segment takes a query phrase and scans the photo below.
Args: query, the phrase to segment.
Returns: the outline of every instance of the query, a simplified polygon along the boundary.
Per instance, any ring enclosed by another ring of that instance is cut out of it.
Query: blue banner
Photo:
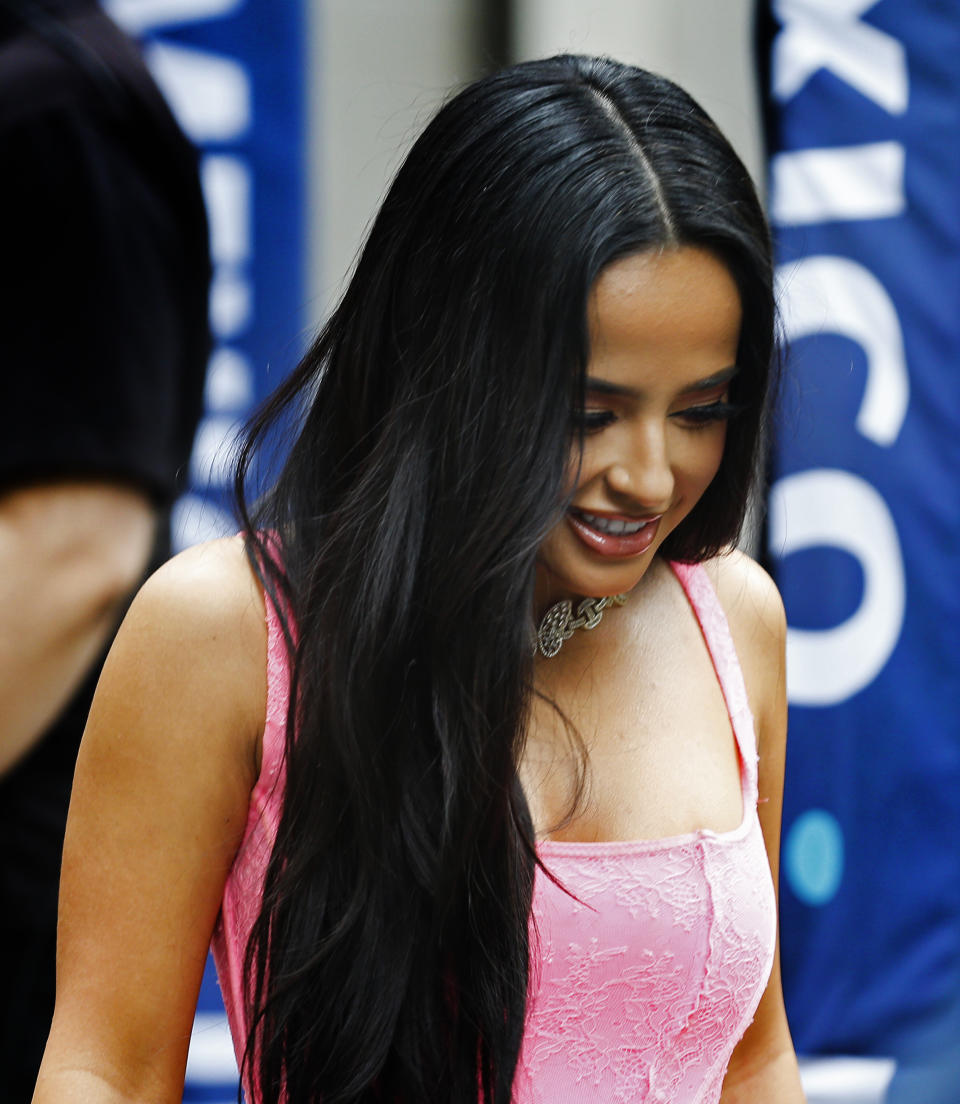
[[[146,61],[186,134],[201,151],[200,171],[210,224],[213,274],[209,312],[216,346],[208,370],[204,418],[197,432],[190,472],[191,493],[180,500],[174,511],[174,544],[179,548],[235,530],[228,504],[234,441],[239,424],[300,358],[306,320],[306,243],[305,74],[307,39],[305,0],[108,0],[104,8],[130,33],[143,41]]]
[[[181,547],[236,530],[229,508],[233,448],[238,426],[300,358],[305,327],[314,320],[303,317],[306,295],[305,62],[308,37],[305,0],[108,0],[104,8],[132,35],[142,40],[147,63],[184,131],[200,150],[200,171],[210,225],[213,274],[209,312],[215,343],[207,374],[204,417],[197,432],[190,471],[191,490],[174,506],[174,546]],[[184,1101],[236,1104],[237,1066],[211,961],[203,981],[188,1063]]]
[[[787,608],[790,735],[784,815],[782,898],[783,972],[790,1020],[798,1050],[808,1053],[887,1056],[897,1061],[887,1100],[935,1104],[960,1098],[960,459],[960,6],[930,0],[772,0],[770,209],[779,250],[778,285],[790,353],[778,419],[768,523],[769,551]]]

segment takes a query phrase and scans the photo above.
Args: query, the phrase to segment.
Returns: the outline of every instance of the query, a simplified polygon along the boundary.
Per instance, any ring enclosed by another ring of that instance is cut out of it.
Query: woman
[[[277,483],[242,519],[247,536],[186,552],[152,579],[133,606],[103,675],[79,764],[63,873],[59,997],[37,1101],[178,1100],[196,992],[211,935],[249,1096],[254,1101],[661,1101],[801,1101],[774,955],[776,870],[784,746],[783,612],[771,582],[731,545],[743,516],[767,389],[773,322],[768,232],[747,174],[710,119],[672,83],[608,60],[563,57],[520,65],[465,89],[438,114],[412,149],[385,200],[342,302],[295,374],[255,422],[238,471],[241,504],[253,461],[296,419],[296,437]]]

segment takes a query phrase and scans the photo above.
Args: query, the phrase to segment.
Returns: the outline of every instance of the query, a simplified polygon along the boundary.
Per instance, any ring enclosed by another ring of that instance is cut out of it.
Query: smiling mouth
[[[658,516],[650,518],[633,520],[628,521],[621,518],[613,518],[596,515],[580,510],[575,510],[576,515],[592,527],[601,532],[611,535],[630,535],[635,534],[648,525],[658,520]]]
[[[610,516],[598,515],[572,507],[566,516],[573,532],[582,544],[592,552],[604,558],[630,558],[644,553],[654,543],[662,515],[657,515],[640,519],[623,516]]]

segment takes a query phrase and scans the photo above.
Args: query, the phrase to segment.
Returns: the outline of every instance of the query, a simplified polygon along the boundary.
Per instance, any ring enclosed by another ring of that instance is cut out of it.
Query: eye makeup
[[[679,421],[690,423],[697,428],[721,421],[727,421],[739,414],[744,408],[743,404],[731,403],[725,400],[719,400],[712,403],[692,406],[680,411],[675,412],[669,416]]]

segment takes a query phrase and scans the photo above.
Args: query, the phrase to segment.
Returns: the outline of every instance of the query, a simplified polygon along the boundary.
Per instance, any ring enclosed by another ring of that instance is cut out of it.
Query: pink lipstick
[[[587,548],[599,555],[614,558],[626,558],[641,555],[650,547],[656,535],[661,515],[644,518],[640,518],[619,514],[596,513],[570,509],[566,516],[573,532]]]

